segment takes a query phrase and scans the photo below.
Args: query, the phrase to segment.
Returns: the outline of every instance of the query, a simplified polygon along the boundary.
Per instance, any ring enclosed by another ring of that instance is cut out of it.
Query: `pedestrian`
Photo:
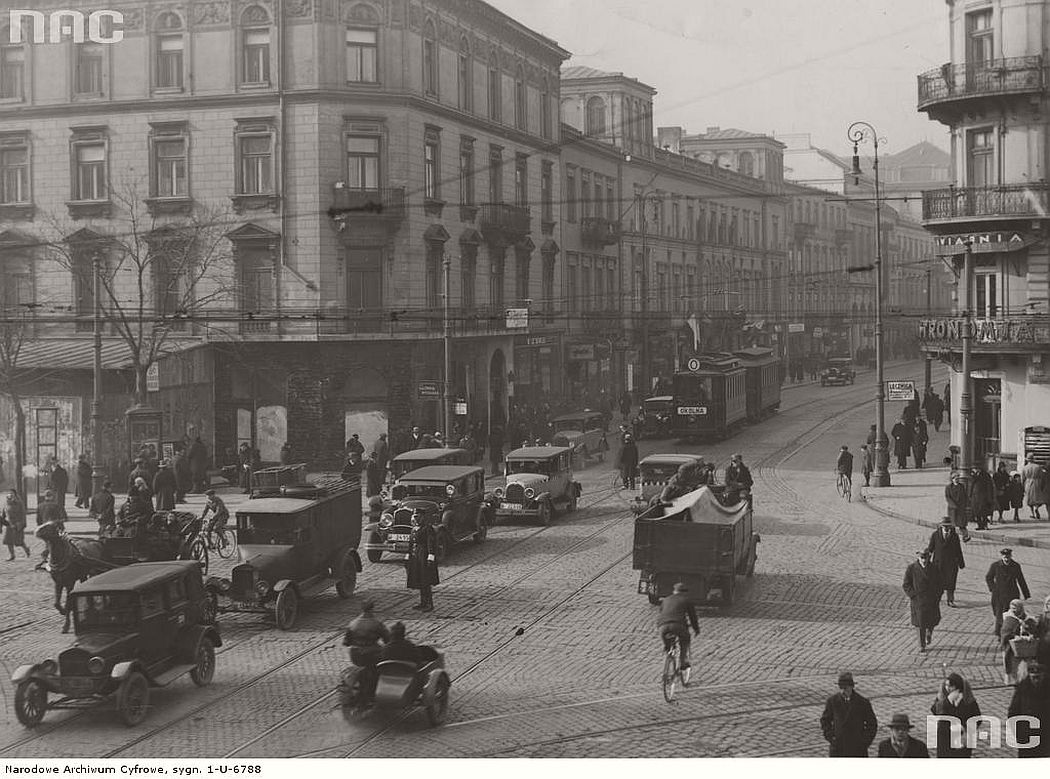
[[[347,441],[345,450],[347,455],[353,452],[355,452],[363,458],[365,449],[363,444],[360,442],[358,433],[353,433]]]
[[[951,403],[950,382],[945,385],[942,404],[943,406],[944,424],[949,427],[951,426]]]
[[[853,464],[854,459],[852,453],[850,453],[847,445],[842,445],[837,460],[835,473],[845,475],[850,482],[852,482]]]
[[[1021,522],[1019,512],[1024,504],[1024,488],[1021,474],[1015,470],[1010,472],[1010,480],[1007,486],[1007,497],[1009,502],[1009,506],[1013,511],[1013,520],[1016,524]]]
[[[916,561],[908,565],[905,571],[902,588],[910,600],[911,624],[918,629],[920,653],[925,653],[927,647],[932,641],[933,630],[939,623],[941,618],[939,606],[942,587],[937,571],[930,563],[930,554],[926,549],[916,551]]]
[[[1030,511],[1030,518],[1041,519],[1039,511],[1040,506],[1049,502],[1048,494],[1047,473],[1043,466],[1035,462],[1032,457],[1026,457],[1024,467],[1021,472],[1024,485],[1025,502]]]
[[[1016,685],[1008,710],[1008,716],[1012,718],[1025,716],[1034,718],[1037,726],[1028,721],[1020,724],[1017,742],[1017,757],[1024,758],[1050,757],[1050,678],[1045,665],[1041,663],[1031,663],[1028,669],[1028,675]]]
[[[866,443],[873,452],[875,448],[877,441],[877,425],[873,424],[870,426],[868,435],[866,441]]]
[[[89,516],[95,519],[99,524],[99,530],[100,534],[112,528],[116,521],[115,508],[115,499],[112,493],[112,481],[105,480],[97,493],[92,496],[89,506]]]
[[[186,502],[186,494],[192,490],[193,486],[192,474],[186,450],[183,447],[174,452],[173,458],[169,462],[169,466],[172,470],[175,477],[176,487],[175,502],[179,504]]]
[[[912,424],[912,452],[916,468],[921,469],[925,463],[928,443],[929,439],[927,426],[924,420],[917,415]]]
[[[861,465],[861,471],[865,481],[864,486],[870,486],[870,478],[874,469],[873,456],[872,451],[868,444],[863,444],[860,451]]]
[[[37,506],[36,515],[36,525],[39,526],[49,522],[52,522],[64,529],[65,513],[57,503],[55,494],[53,490],[49,489],[45,491],[44,498]]]
[[[933,735],[936,758],[971,758],[973,750],[967,747],[963,734],[967,733],[969,721],[981,715],[980,708],[973,694],[970,684],[959,673],[951,673],[942,681],[937,695],[930,709],[931,713],[938,717],[954,717],[961,726],[961,730],[954,729],[950,720],[938,720]]]
[[[943,419],[944,406],[942,401],[935,391],[931,389],[927,391],[922,404],[922,409],[926,416],[927,421],[934,426],[935,431],[939,432]]]
[[[920,401],[918,395],[917,390],[913,390],[913,398],[907,402],[901,417],[905,424],[911,427],[915,419],[919,417],[920,409]]]
[[[360,478],[360,474],[364,467],[364,463],[361,460],[360,456],[357,452],[351,451],[347,457],[347,461],[341,472],[341,478],[349,480],[355,480]]]
[[[629,391],[625,390],[621,396],[619,406],[621,417],[625,423],[629,418],[632,406],[632,399]]]
[[[156,511],[169,511],[174,510],[177,499],[177,478],[171,467],[170,461],[166,459],[161,461],[160,466],[152,482],[152,492],[156,499]]]
[[[239,478],[238,485],[241,489],[243,494],[251,494],[252,469],[252,455],[251,446],[246,442],[242,442],[238,450]]]
[[[379,467],[384,476],[383,481],[385,481],[385,476],[390,460],[390,446],[388,440],[388,434],[384,432],[379,435],[374,445],[373,449],[376,455],[376,459]],[[470,436],[469,430],[467,435]]]
[[[66,494],[68,490],[69,480],[68,472],[59,463],[55,461],[50,478],[51,489],[54,494],[54,500],[56,504],[62,511],[64,516]]]
[[[136,458],[133,470],[129,473],[128,482],[128,492],[139,477],[148,481],[152,481],[152,476],[143,458]]]
[[[619,467],[621,476],[622,486],[625,489],[635,489],[635,481],[639,455],[637,446],[630,433],[625,433],[619,455]]]
[[[1014,599],[1010,602],[1008,610],[1002,616],[1002,626],[1000,636],[1000,649],[1003,654],[1003,661],[1004,679],[1006,684],[1016,684],[1019,679],[1020,664],[1024,658],[1018,657],[1012,643],[1014,639],[1021,638],[1035,642],[1038,625],[1036,619],[1027,615],[1024,606],[1024,602],[1018,599]]]
[[[488,443],[490,458],[490,462],[493,476],[501,476],[501,463],[503,459],[503,432],[501,427],[494,425],[490,433]]]
[[[954,596],[959,571],[965,568],[965,563],[959,536],[951,519],[945,516],[937,529],[932,533],[927,548],[931,558],[931,563],[938,573],[941,585],[947,596],[947,606],[956,607]]]
[[[950,477],[950,481],[945,490],[945,496],[948,516],[959,531],[963,541],[969,541],[970,537],[967,528],[969,495],[966,485],[962,482],[960,473],[954,470]]]
[[[1000,461],[995,471],[992,475],[992,479],[995,493],[995,508],[998,512],[998,519],[999,523],[1004,522],[1003,513],[1010,508],[1009,489],[1010,478],[1010,473],[1006,464],[1004,461]]]
[[[282,466],[286,466],[292,464],[292,448],[289,441],[285,441],[282,446],[279,452],[279,464]]]
[[[383,482],[384,484],[385,469],[380,468],[376,452],[372,451],[369,455],[364,467],[366,476],[366,497],[371,497],[381,494]]]
[[[968,499],[971,515],[974,519],[978,529],[983,531],[987,528],[995,509],[995,487],[991,476],[982,466],[974,466],[971,470],[971,475],[968,490]]]
[[[820,722],[824,738],[829,742],[829,757],[867,757],[869,748],[877,732],[878,721],[868,700],[855,691],[855,683],[851,672],[842,672],[837,679],[840,692],[832,695],[827,699]]]
[[[891,431],[891,436],[894,442],[894,454],[897,460],[897,465],[899,469],[906,469],[908,457],[911,449],[911,427],[902,416],[894,426]]]
[[[419,515],[419,525],[412,534],[409,554],[406,561],[407,579],[407,587],[420,591],[420,603],[414,609],[425,612],[434,610],[432,588],[439,583],[439,572],[436,556],[438,549],[438,536],[429,513],[424,512]]]
[[[881,758],[929,758],[928,746],[923,742],[913,737],[909,731],[915,727],[911,724],[907,714],[894,714],[888,726],[891,736],[878,743],[877,756]]]
[[[90,500],[92,488],[92,465],[88,462],[86,454],[79,454],[76,470],[75,499],[75,506],[79,508],[87,508]]]
[[[1035,634],[1037,639],[1036,656],[1036,660],[1045,666],[1050,667],[1050,595],[1044,599],[1042,614],[1037,619]]]
[[[1019,563],[1012,559],[1012,548],[1002,548],[1000,552],[1000,559],[992,563],[986,575],[986,583],[991,595],[991,607],[996,620],[993,634],[997,639],[1001,635],[1003,616],[1011,601],[1019,597],[1023,600],[1030,598],[1030,592]]]
[[[25,541],[26,515],[25,507],[15,489],[11,489],[7,495],[4,506],[0,511],[0,525],[4,527],[3,544],[8,547],[9,554],[8,561],[15,560],[15,548],[19,547],[25,552],[26,558],[30,557],[30,550]]]
[[[207,471],[208,452],[206,446],[198,434],[188,449],[188,457],[191,473],[192,491],[199,494],[205,492],[210,486]]]

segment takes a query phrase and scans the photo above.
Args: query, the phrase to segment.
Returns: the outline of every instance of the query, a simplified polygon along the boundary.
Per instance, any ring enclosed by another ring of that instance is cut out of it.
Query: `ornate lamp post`
[[[875,341],[877,377],[876,400],[876,437],[874,461],[873,487],[890,487],[888,438],[885,428],[885,392],[883,336],[883,279],[881,233],[880,186],[878,157],[879,139],[877,132],[871,124],[859,120],[850,125],[847,131],[848,140],[853,144],[852,174],[857,182],[861,174],[858,144],[866,140],[871,141],[874,149],[875,225],[875,253],[876,295]]]

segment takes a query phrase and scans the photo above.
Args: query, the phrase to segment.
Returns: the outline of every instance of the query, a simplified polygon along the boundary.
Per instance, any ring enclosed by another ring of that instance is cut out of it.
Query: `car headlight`
[[[496,488],[494,491],[495,496],[498,498],[502,498],[504,494],[504,490],[501,488]]]
[[[384,529],[390,527],[393,523],[393,515],[389,513],[384,513],[381,517],[379,524],[380,527]]]
[[[524,494],[526,498],[531,499],[535,496],[535,492],[533,488],[529,487],[524,490]]]
[[[90,673],[96,675],[104,672],[106,663],[103,657],[96,656],[89,659],[87,665],[87,669]]]
[[[268,593],[270,588],[270,584],[265,580],[260,579],[255,586],[256,593],[260,596],[266,596]]]
[[[58,670],[58,666],[55,660],[51,659],[47,659],[41,663],[39,667],[41,672],[45,674],[54,674]]]

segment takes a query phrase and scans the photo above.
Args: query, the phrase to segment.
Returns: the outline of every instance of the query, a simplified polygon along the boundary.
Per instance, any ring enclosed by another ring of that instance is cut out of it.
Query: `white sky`
[[[847,150],[846,129],[851,122],[862,119],[874,125],[885,140],[885,153],[895,153],[926,139],[947,150],[946,129],[916,111],[917,75],[948,61],[948,8],[943,0],[627,0],[488,0],[492,5],[574,53],[569,63],[624,73],[656,88],[655,125],[681,125],[691,132],[704,132],[708,126],[731,127],[765,133],[810,133],[814,145],[843,153]]]

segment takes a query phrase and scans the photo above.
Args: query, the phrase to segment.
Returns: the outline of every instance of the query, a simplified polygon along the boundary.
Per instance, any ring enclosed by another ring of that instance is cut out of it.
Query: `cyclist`
[[[219,532],[224,529],[230,517],[229,512],[224,502],[216,493],[214,489],[210,489],[205,492],[207,502],[201,518],[203,523],[210,511],[213,516],[206,526],[208,533],[214,533]]]
[[[688,595],[688,587],[680,582],[673,585],[673,594],[662,600],[658,620],[658,626],[666,651],[675,635],[679,640],[681,661],[680,669],[690,668],[689,653],[690,643],[689,625],[697,636],[699,632],[698,620],[694,605]]]
[[[851,485],[852,480],[853,464],[853,455],[849,451],[848,446],[842,445],[840,451],[836,465],[836,473],[840,475],[844,475]]]
[[[383,647],[379,643],[388,644],[391,640],[391,631],[374,614],[375,603],[369,600],[362,602],[362,613],[351,622],[344,634],[343,645],[350,647],[350,658],[354,666],[365,669],[362,681],[362,702],[370,702],[374,696],[377,679],[375,667],[382,657]]]

